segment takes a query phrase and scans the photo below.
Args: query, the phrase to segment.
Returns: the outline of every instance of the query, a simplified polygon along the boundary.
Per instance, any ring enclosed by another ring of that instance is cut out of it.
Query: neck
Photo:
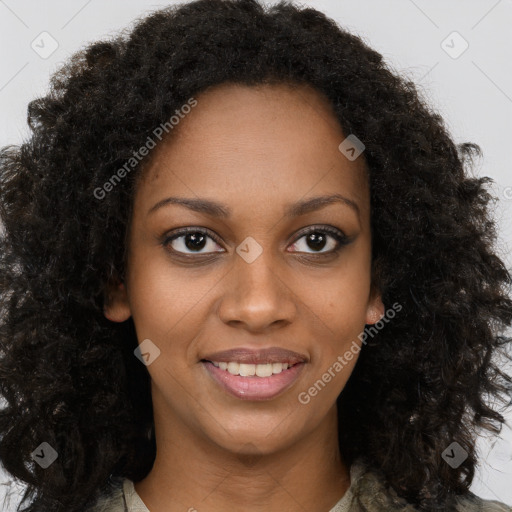
[[[233,509],[233,504],[246,512],[263,512],[289,510],[328,511],[341,499],[350,484],[350,475],[339,454],[336,407],[333,407],[319,426],[303,438],[285,448],[267,453],[261,453],[255,445],[249,443],[236,452],[225,449],[188,428],[171,428],[169,419],[155,417],[155,428],[157,451],[154,465],[146,478],[135,484],[135,489],[151,512],[164,512],[204,510],[211,512],[222,512]]]

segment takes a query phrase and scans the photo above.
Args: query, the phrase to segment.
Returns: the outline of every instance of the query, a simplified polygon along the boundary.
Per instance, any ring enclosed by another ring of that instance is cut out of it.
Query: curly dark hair
[[[253,0],[200,0],[151,12],[115,37],[89,44],[52,75],[49,94],[28,103],[29,138],[17,146],[5,146],[0,152],[0,216],[5,228],[0,247],[0,393],[6,403],[0,414],[0,459],[8,472],[28,485],[20,507],[27,511],[78,512],[91,504],[110,477],[123,476],[138,482],[150,472],[156,454],[149,372],[132,354],[138,343],[132,319],[118,324],[104,318],[104,301],[111,285],[124,281],[125,251],[135,185],[147,159],[143,160],[100,201],[95,193],[188,98],[223,82],[251,85],[281,83],[310,85],[327,96],[345,134],[355,134],[364,144],[370,180],[372,245],[372,283],[381,291],[383,304],[400,303],[404,308],[388,326],[369,339],[338,402],[341,456],[348,465],[360,456],[382,472],[389,486],[420,510],[446,510],[455,495],[468,493],[477,462],[475,443],[480,428],[499,434],[505,420],[488,399],[508,401],[512,380],[495,360],[512,342],[504,333],[512,321],[511,276],[495,250],[496,228],[488,205],[494,198],[486,188],[491,178],[470,176],[468,170],[481,149],[474,143],[454,144],[440,115],[430,108],[413,82],[392,71],[381,55],[317,10],[284,2],[266,7]],[[44,441],[57,451],[58,459],[46,470],[35,464],[31,454]],[[441,454],[455,440],[469,455],[456,470],[444,461]]]

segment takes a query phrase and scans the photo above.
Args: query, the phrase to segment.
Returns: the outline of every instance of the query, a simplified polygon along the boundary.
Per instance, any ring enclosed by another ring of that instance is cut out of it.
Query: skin
[[[198,104],[154,151],[136,190],[129,234],[126,280],[110,291],[105,310],[106,318],[119,323],[133,316],[139,342],[149,338],[161,353],[147,368],[151,376],[157,452],[153,470],[134,487],[151,512],[208,511],[244,510],[250,512],[301,510],[327,512],[343,496],[350,483],[349,470],[340,458],[337,437],[336,399],[344,387],[356,363],[358,354],[305,406],[298,401],[298,394],[308,390],[350,347],[366,324],[376,323],[385,313],[380,294],[372,289],[370,276],[371,254],[370,202],[364,155],[350,162],[337,147],[346,138],[326,98],[309,86],[269,85],[253,87],[223,83],[197,96]],[[206,354],[237,347],[265,348],[279,346],[304,354],[308,359],[296,383],[276,398],[264,401],[242,400],[226,393],[212,378],[201,362]],[[223,203],[233,211],[229,218],[218,218],[172,203],[147,213],[156,203],[170,196],[205,198]],[[284,216],[285,206],[300,200],[336,192],[358,204],[359,213],[340,201],[291,219]],[[327,254],[338,244],[328,233],[324,248],[312,245],[300,230],[311,225],[335,227],[352,240],[337,253],[315,258],[315,253]],[[210,239],[195,253],[185,245],[186,237],[164,244],[165,235],[186,226],[211,229],[221,242]],[[264,251],[250,264],[238,255],[235,249],[250,235]],[[189,262],[172,253],[172,249],[191,255]]]

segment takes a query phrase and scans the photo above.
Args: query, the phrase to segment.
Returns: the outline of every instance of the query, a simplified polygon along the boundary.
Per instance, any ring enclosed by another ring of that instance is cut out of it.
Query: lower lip
[[[223,370],[215,366],[210,362],[203,361],[202,363],[216,382],[217,382],[228,392],[232,395],[240,399],[247,400],[269,400],[278,396],[291,386],[297,379],[305,363],[299,363],[289,368],[269,377],[259,377],[255,376],[245,377],[230,374],[227,370]]]

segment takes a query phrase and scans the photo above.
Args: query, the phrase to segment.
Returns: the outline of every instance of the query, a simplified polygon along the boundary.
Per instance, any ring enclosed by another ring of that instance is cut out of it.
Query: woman
[[[27,511],[271,511],[512,510],[502,502],[482,500],[469,491],[477,461],[475,443],[479,427],[498,433],[505,418],[483,399],[505,392],[512,381],[490,359],[511,342],[501,334],[512,321],[509,274],[494,251],[495,225],[488,211],[487,178],[470,178],[465,170],[478,146],[453,144],[441,118],[420,101],[413,84],[390,73],[378,54],[316,10],[284,4],[265,8],[253,0],[201,0],[149,14],[127,35],[89,45],[54,76],[50,94],[29,104],[30,140],[1,152],[0,201],[6,235],[2,243],[1,391],[8,405],[0,415],[0,457],[7,471],[27,483]]]

